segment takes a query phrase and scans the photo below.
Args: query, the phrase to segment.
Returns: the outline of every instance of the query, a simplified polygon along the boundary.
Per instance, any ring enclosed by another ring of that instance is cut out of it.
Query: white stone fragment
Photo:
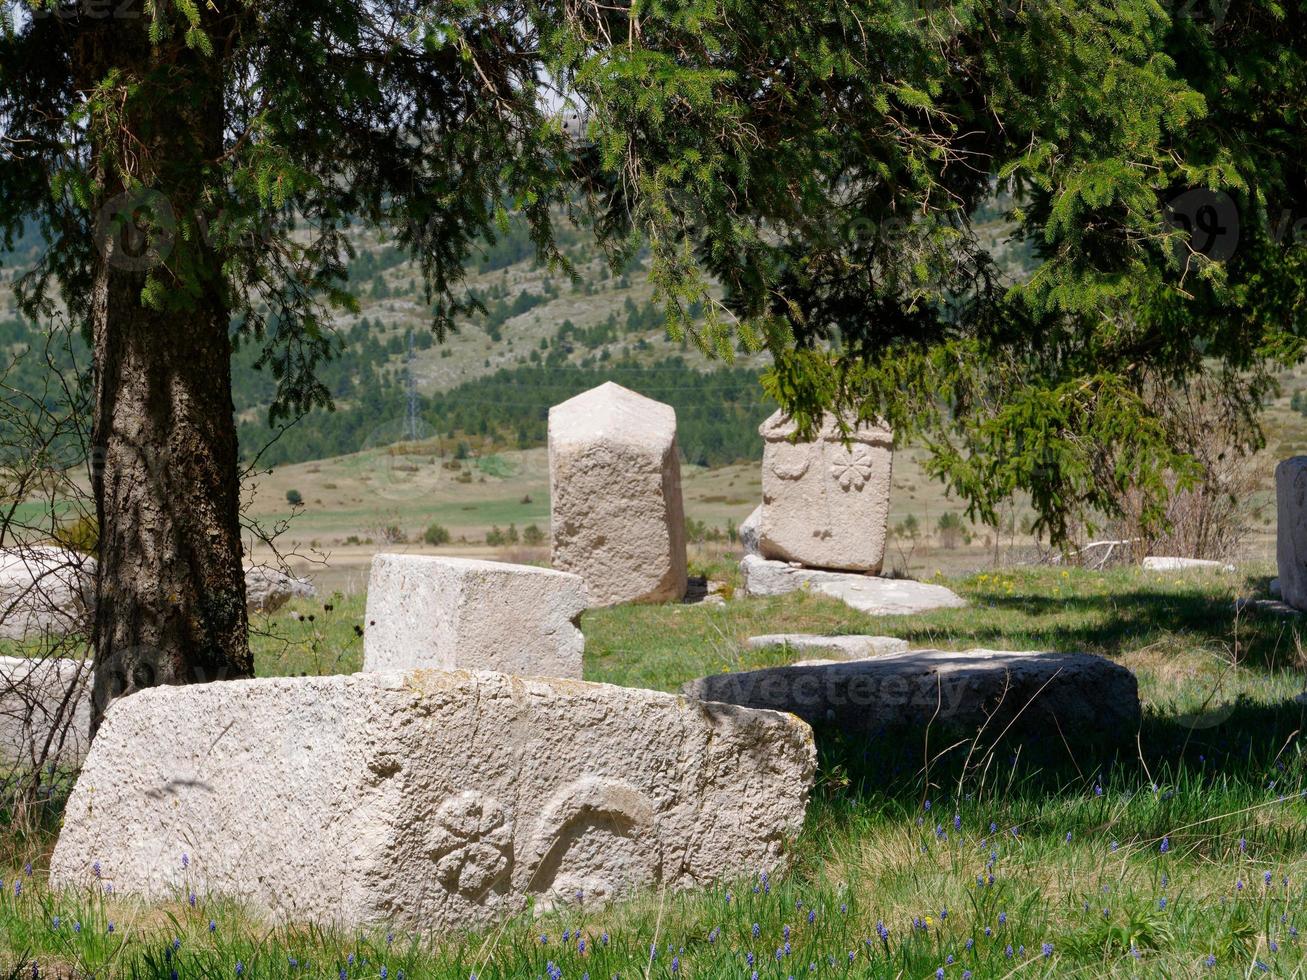
[[[827,654],[827,659],[840,660],[855,660],[895,653],[905,652],[910,648],[909,641],[897,637],[862,635],[825,636],[809,634],[771,634],[750,637],[747,642],[748,648],[757,649],[779,646],[786,646],[796,651],[810,651]]]
[[[805,566],[879,573],[883,563],[889,507],[894,435],[887,427],[865,424],[852,429],[845,442],[834,416],[829,414],[812,442],[792,442],[797,427],[779,410],[759,427],[765,443],[762,471],[763,503],[759,531],[759,554],[766,558],[798,562]]]
[[[247,611],[269,613],[277,610],[292,598],[312,599],[317,596],[316,587],[307,580],[295,577],[280,569],[264,565],[246,566],[244,573]]]
[[[364,670],[371,671],[425,668],[444,670],[490,670],[526,676],[581,678],[584,643],[578,620],[587,606],[586,587],[580,576],[536,567],[472,559],[380,553],[373,558],[367,598],[364,639]]]
[[[678,601],[685,593],[687,581],[684,515],[674,409],[609,382],[550,408],[548,425],[551,507],[552,567],[578,574],[585,580],[592,605],[605,606],[628,602]]]
[[[802,824],[816,765],[811,728],[791,715],[690,701],[675,695],[573,681],[522,678],[490,673],[409,672],[239,681],[148,689],[112,704],[68,804],[49,872],[52,887],[112,884],[116,893],[157,901],[189,893],[230,896],[283,919],[348,924],[383,922],[425,931],[480,925],[525,908],[596,902],[639,889],[684,888],[776,868]]]
[[[31,545],[0,551],[0,639],[31,640],[47,635],[60,635],[88,629],[94,604],[95,559],[74,551],[51,545]]]
[[[1146,570],[1167,572],[1176,571],[1204,570],[1213,571],[1232,572],[1236,570],[1234,565],[1217,561],[1211,560],[1169,556],[1148,556],[1143,559],[1142,568]]]
[[[0,657],[0,761],[23,768],[41,764],[76,767],[84,757],[89,744],[92,674],[89,662],[63,658],[36,659]]]
[[[942,608],[958,608],[966,606],[966,601],[944,586],[907,579],[891,579],[874,576],[815,570],[747,555],[740,564],[745,595],[780,595],[806,588],[839,599],[853,608],[871,615],[906,615]]]

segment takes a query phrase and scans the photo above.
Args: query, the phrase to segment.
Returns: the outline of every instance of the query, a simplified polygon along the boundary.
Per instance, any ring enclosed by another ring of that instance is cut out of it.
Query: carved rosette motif
[[[843,491],[862,490],[871,476],[874,466],[870,451],[864,446],[855,446],[850,450],[840,448],[831,462],[831,473]]]
[[[475,791],[467,791],[446,800],[437,811],[433,853],[437,879],[449,890],[479,903],[499,885],[506,882],[512,867],[513,853],[513,820],[509,810],[492,797]]]

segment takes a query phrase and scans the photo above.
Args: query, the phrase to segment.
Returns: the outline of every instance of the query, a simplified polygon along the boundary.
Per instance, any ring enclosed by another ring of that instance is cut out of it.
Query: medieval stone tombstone
[[[490,670],[519,675],[581,678],[584,640],[578,618],[587,607],[586,586],[578,576],[537,567],[470,559],[381,553],[373,558],[366,605],[364,641],[364,670],[372,671],[420,668]]]
[[[116,893],[160,901],[188,893],[228,896],[288,920],[348,924],[378,922],[431,931],[480,925],[522,911],[530,899],[540,908],[601,901],[639,889],[680,889],[774,869],[801,827],[815,771],[813,731],[793,715],[696,702],[669,694],[567,680],[512,677],[499,673],[418,671],[237,681],[148,689],[112,703],[71,797],[49,871],[52,887],[112,884]]]
[[[608,381],[550,409],[548,424],[551,507],[551,563],[555,569],[578,574],[585,580],[592,606],[606,606],[620,603],[674,601],[684,596],[687,584],[685,532],[674,409]]]
[[[764,440],[762,480],[763,503],[758,538],[759,553],[765,558],[796,562],[808,567],[879,573],[884,560],[892,465],[892,433],[887,427],[865,424],[850,431],[847,446],[833,416],[828,416],[812,442],[793,442],[796,425],[778,410],[759,427]]]

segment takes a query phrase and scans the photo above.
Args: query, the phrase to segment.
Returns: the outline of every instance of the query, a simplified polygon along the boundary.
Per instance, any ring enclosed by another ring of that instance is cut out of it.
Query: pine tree
[[[1303,250],[1274,230],[1307,211],[1302,109],[1307,100],[1301,1],[1237,0],[1212,7],[1133,0],[957,0],[918,6],[890,0],[731,0],[717,4],[498,4],[328,0],[115,0],[0,0],[0,230],[8,242],[35,229],[46,248],[17,286],[25,319],[65,315],[85,329],[94,357],[93,479],[100,529],[95,708],[140,687],[250,674],[239,533],[239,477],[231,388],[233,337],[276,379],[272,422],[331,404],[320,368],[340,347],[329,316],[357,308],[347,287],[351,228],[377,233],[419,260],[436,337],[480,303],[460,287],[466,262],[497,268],[531,250],[561,275],[573,272],[555,244],[555,216],[567,212],[595,231],[623,282],[641,249],[671,335],[725,359],[741,348],[771,350],[767,392],[807,427],[824,411],[887,419],[931,449],[934,469],[991,525],[998,499],[1024,488],[1054,538],[1077,506],[1111,503],[1101,488],[1131,480],[1153,500],[1192,468],[1146,400],[1148,386],[1224,369],[1233,410],[1249,411],[1269,388],[1268,362],[1301,358],[1307,285]],[[1028,282],[1006,282],[968,220],[1000,190],[1013,235],[1039,262]],[[589,110],[587,134],[572,140],[554,113],[561,97]]]

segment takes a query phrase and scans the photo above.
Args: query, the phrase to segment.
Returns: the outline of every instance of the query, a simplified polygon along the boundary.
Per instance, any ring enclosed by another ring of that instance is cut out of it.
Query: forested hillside
[[[742,354],[733,365],[709,361],[688,345],[667,339],[660,310],[653,304],[641,256],[622,274],[613,274],[582,231],[568,226],[560,241],[575,270],[575,279],[539,264],[523,224],[514,221],[493,241],[484,242],[469,271],[468,286],[484,310],[465,317],[443,344],[435,343],[416,268],[395,245],[358,233],[348,275],[362,305],[358,315],[339,317],[333,324],[339,354],[319,371],[335,405],[276,429],[269,426],[267,410],[276,384],[269,370],[257,368],[263,345],[249,339],[239,345],[233,358],[233,394],[243,455],[270,466],[347,454],[400,439],[407,430],[407,390],[410,373],[417,393],[421,431],[478,452],[543,444],[548,407],[609,379],[677,407],[681,447],[688,461],[710,467],[759,455],[757,425],[771,411],[757,383],[763,360]],[[34,391],[44,375],[44,327],[24,321],[16,309],[8,283],[32,261],[40,242],[28,234],[16,239],[0,270],[0,348],[18,359],[10,380]],[[991,243],[1000,242],[1003,228],[997,211],[976,216]],[[1023,247],[1007,256],[1016,268],[1031,261]],[[85,344],[78,338],[71,353],[80,364],[87,363]]]

